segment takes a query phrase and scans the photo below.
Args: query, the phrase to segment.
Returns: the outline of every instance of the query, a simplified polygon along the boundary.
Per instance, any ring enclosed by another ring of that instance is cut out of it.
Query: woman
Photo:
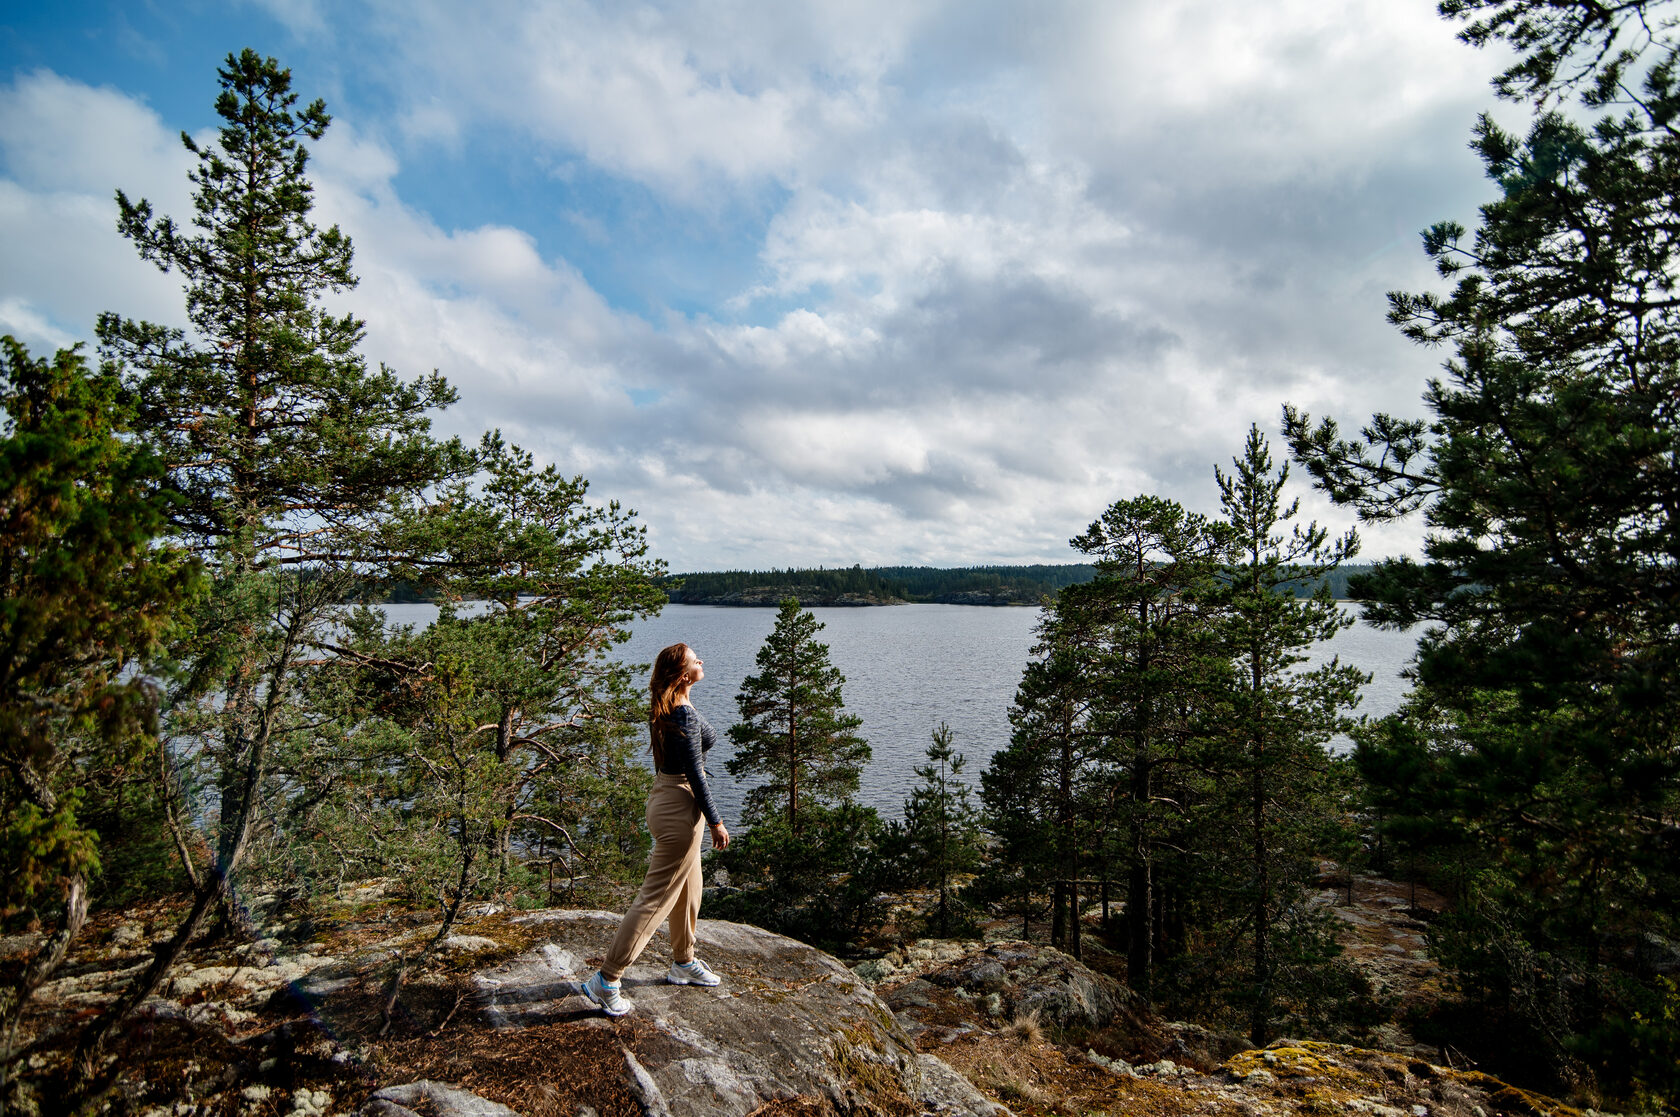
[[[672,983],[716,986],[721,979],[694,955],[695,932],[702,891],[700,862],[702,821],[709,824],[714,848],[721,850],[729,845],[729,835],[712,800],[703,765],[703,756],[717,741],[712,728],[689,702],[689,689],[703,678],[703,661],[682,642],[663,649],[656,659],[650,681],[650,733],[657,777],[646,811],[647,824],[654,841],[648,873],[619,930],[601,968],[584,982],[583,992],[612,1017],[629,1012],[633,1006],[620,995],[619,979],[644,948],[661,921],[668,916],[673,963],[666,978]]]

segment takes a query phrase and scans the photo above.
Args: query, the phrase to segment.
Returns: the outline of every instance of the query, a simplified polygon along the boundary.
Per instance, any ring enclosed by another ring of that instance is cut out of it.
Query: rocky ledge
[[[758,928],[719,921],[700,923],[700,954],[725,977],[717,988],[667,985],[668,950],[661,935],[624,978],[634,1012],[611,1020],[580,994],[580,983],[599,962],[619,921],[616,913],[570,910],[515,913],[483,908],[450,940],[437,966],[410,979],[394,1026],[381,1035],[381,1013],[391,962],[437,931],[399,910],[343,923],[319,938],[292,924],[235,952],[201,950],[133,1020],[111,1065],[117,1078],[110,1111],[160,1117],[215,1113],[312,1117],[581,1117],[802,1115],[987,1117],[1103,1113],[1164,1117],[1360,1113],[1391,1117],[1570,1117],[1576,1110],[1468,1069],[1438,1065],[1427,1057],[1304,1040],[1282,1040],[1263,1050],[1249,1050],[1238,1038],[1154,1018],[1123,985],[1050,947],[1019,941],[921,941],[850,970],[826,953]],[[90,934],[82,952],[31,1009],[22,1041],[38,1041],[8,1102],[18,1115],[51,1110],[57,1029],[107,1004],[168,921],[129,922]],[[4,955],[29,945],[6,942]]]
[[[775,1103],[799,1103],[843,1113],[914,1112],[967,1117],[992,1117],[1004,1112],[938,1058],[918,1052],[907,1033],[868,985],[828,954],[752,926],[703,920],[698,931],[699,954],[727,979],[717,988],[669,985],[664,978],[671,959],[661,948],[651,948],[623,977],[624,992],[635,1006],[630,1016],[608,1021],[581,993],[580,984],[606,949],[620,921],[613,913],[560,910],[522,916],[514,922],[541,927],[553,940],[473,977],[484,1025],[504,1032],[566,1022],[612,1035],[623,1062],[613,1077],[626,1084],[643,1114],[745,1117]],[[375,1099],[396,1098],[384,1090]]]
[[[1296,1117],[1300,1115],[1361,1114],[1377,1117],[1582,1117],[1584,1112],[1473,1070],[1438,1065],[1413,1053],[1388,1052],[1313,1040],[1283,1039],[1256,1051],[1239,1037],[1154,1017],[1123,984],[1052,948],[1018,941],[960,942],[925,940],[856,969],[877,988],[922,1051],[936,1053],[986,1093],[1024,1113],[1125,1114],[1129,1117]]]
[[[108,1111],[156,1117],[225,1113],[298,1117],[468,1117],[551,1116],[745,1117],[749,1114],[928,1114],[943,1117],[1003,1117],[1009,1113],[933,1054],[924,1053],[868,984],[822,951],[755,927],[708,919],[699,926],[699,954],[725,978],[715,989],[666,984],[669,950],[659,935],[622,981],[633,1012],[609,1019],[581,993],[581,983],[600,962],[620,921],[617,913],[571,910],[511,913],[484,908],[462,932],[447,939],[437,964],[405,985],[394,1026],[381,1036],[380,1011],[393,962],[437,930],[420,924],[372,938],[372,924],[338,940],[286,946],[283,932],[235,952],[199,951],[139,1010],[108,1063],[115,1078]],[[109,1004],[145,959],[147,943],[169,925],[164,919],[151,930],[133,920],[89,937],[84,953],[35,1000],[22,1039],[42,1039],[0,1112],[49,1113],[68,1042],[64,1024]],[[14,955],[31,943],[7,943]]]

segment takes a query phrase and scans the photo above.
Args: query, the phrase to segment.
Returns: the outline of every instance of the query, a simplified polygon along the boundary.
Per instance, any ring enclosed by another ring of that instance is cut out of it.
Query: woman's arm
[[[704,721],[690,705],[677,705],[673,712],[673,720],[679,732],[666,737],[667,770],[679,770],[686,776],[704,816],[714,831],[714,839],[722,826],[721,817],[713,801],[702,763]],[[723,840],[715,843],[720,848],[728,842],[726,829]]]

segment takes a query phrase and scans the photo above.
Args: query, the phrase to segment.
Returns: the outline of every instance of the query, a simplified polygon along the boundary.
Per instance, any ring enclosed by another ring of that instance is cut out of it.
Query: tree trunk
[[[387,986],[387,995],[381,1011],[382,1025],[377,1035],[381,1038],[385,1037],[393,1024],[402,988],[410,971],[423,965],[449,935],[457,923],[458,916],[469,889],[471,868],[475,858],[473,849],[464,850],[460,874],[445,909],[444,918],[439,929],[418,953],[401,961]]]
[[[1076,876],[1068,882],[1069,913],[1071,936],[1071,948],[1070,953],[1076,958],[1081,957],[1081,926],[1079,894],[1080,882]]]
[[[789,773],[788,821],[790,833],[797,838],[799,831],[797,812],[797,801],[799,777],[798,768],[797,713],[790,702],[788,713],[788,751]],[[788,694],[792,696],[797,680],[790,672],[788,683]]]
[[[142,1002],[156,991],[171,968],[177,963],[211,907],[223,895],[226,878],[220,866],[210,867],[210,879],[197,895],[188,915],[172,937],[157,950],[151,963],[120,998],[95,1021],[78,1045],[74,1065],[71,1098],[77,1102],[102,1093],[106,1086],[97,1077],[106,1046],[117,1029]]]
[[[1140,754],[1133,754],[1131,795],[1133,801],[1131,862],[1127,904],[1128,946],[1127,975],[1130,986],[1148,1004],[1151,1000],[1151,981],[1153,958],[1153,887],[1151,858],[1144,812],[1152,794],[1150,765]]]
[[[510,793],[504,815],[491,836],[491,844],[496,860],[495,879],[498,887],[506,878],[511,868],[511,835],[518,810],[518,789],[516,784],[515,790]],[[502,711],[497,727],[496,757],[499,763],[506,764],[513,751],[513,725],[517,710],[509,706]]]
[[[77,1046],[70,1098],[75,1102],[102,1091],[104,1086],[95,1084],[100,1062],[111,1037],[132,1012],[159,987],[170,969],[178,962],[212,905],[219,902],[225,912],[239,910],[232,890],[232,875],[247,850],[254,819],[255,789],[262,767],[266,741],[261,735],[253,741],[245,773],[247,787],[253,790],[241,798],[240,814],[232,821],[231,832],[219,835],[217,856],[207,868],[203,886],[197,892],[191,910],[168,942],[158,949],[151,964],[117,1001],[94,1021]],[[277,696],[270,695],[270,706]]]
[[[1071,720],[1065,720],[1062,728],[1059,770],[1059,793],[1057,842],[1058,846],[1057,869],[1062,873],[1055,886],[1053,906],[1052,944],[1058,946],[1065,942],[1067,933],[1063,903],[1066,893],[1066,880],[1076,874],[1077,854],[1075,829],[1076,821],[1072,791],[1072,781],[1074,762],[1072,741],[1073,727]]]
[[[1264,1046],[1267,1040],[1271,1010],[1271,972],[1272,962],[1269,939],[1269,869],[1264,821],[1264,795],[1265,783],[1262,770],[1257,762],[1252,778],[1251,820],[1255,879],[1252,917],[1254,928],[1253,965],[1254,969],[1255,998],[1251,1016],[1250,1040],[1257,1047]],[[1261,748],[1257,742],[1257,756]]]
[[[12,987],[0,992],[0,1109],[3,1109],[5,1086],[12,1061],[15,1036],[25,1006],[34,993],[60,966],[85,922],[88,904],[85,879],[78,873],[67,881],[63,912],[58,930],[44,942]]]

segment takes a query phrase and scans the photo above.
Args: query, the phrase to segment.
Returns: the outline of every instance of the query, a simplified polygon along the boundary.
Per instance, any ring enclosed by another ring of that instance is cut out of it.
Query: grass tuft
[[[1015,1016],[1009,1027],[1009,1032],[1025,1043],[1036,1044],[1043,1042],[1045,1038],[1044,1028],[1037,1012],[1029,1011]]]

